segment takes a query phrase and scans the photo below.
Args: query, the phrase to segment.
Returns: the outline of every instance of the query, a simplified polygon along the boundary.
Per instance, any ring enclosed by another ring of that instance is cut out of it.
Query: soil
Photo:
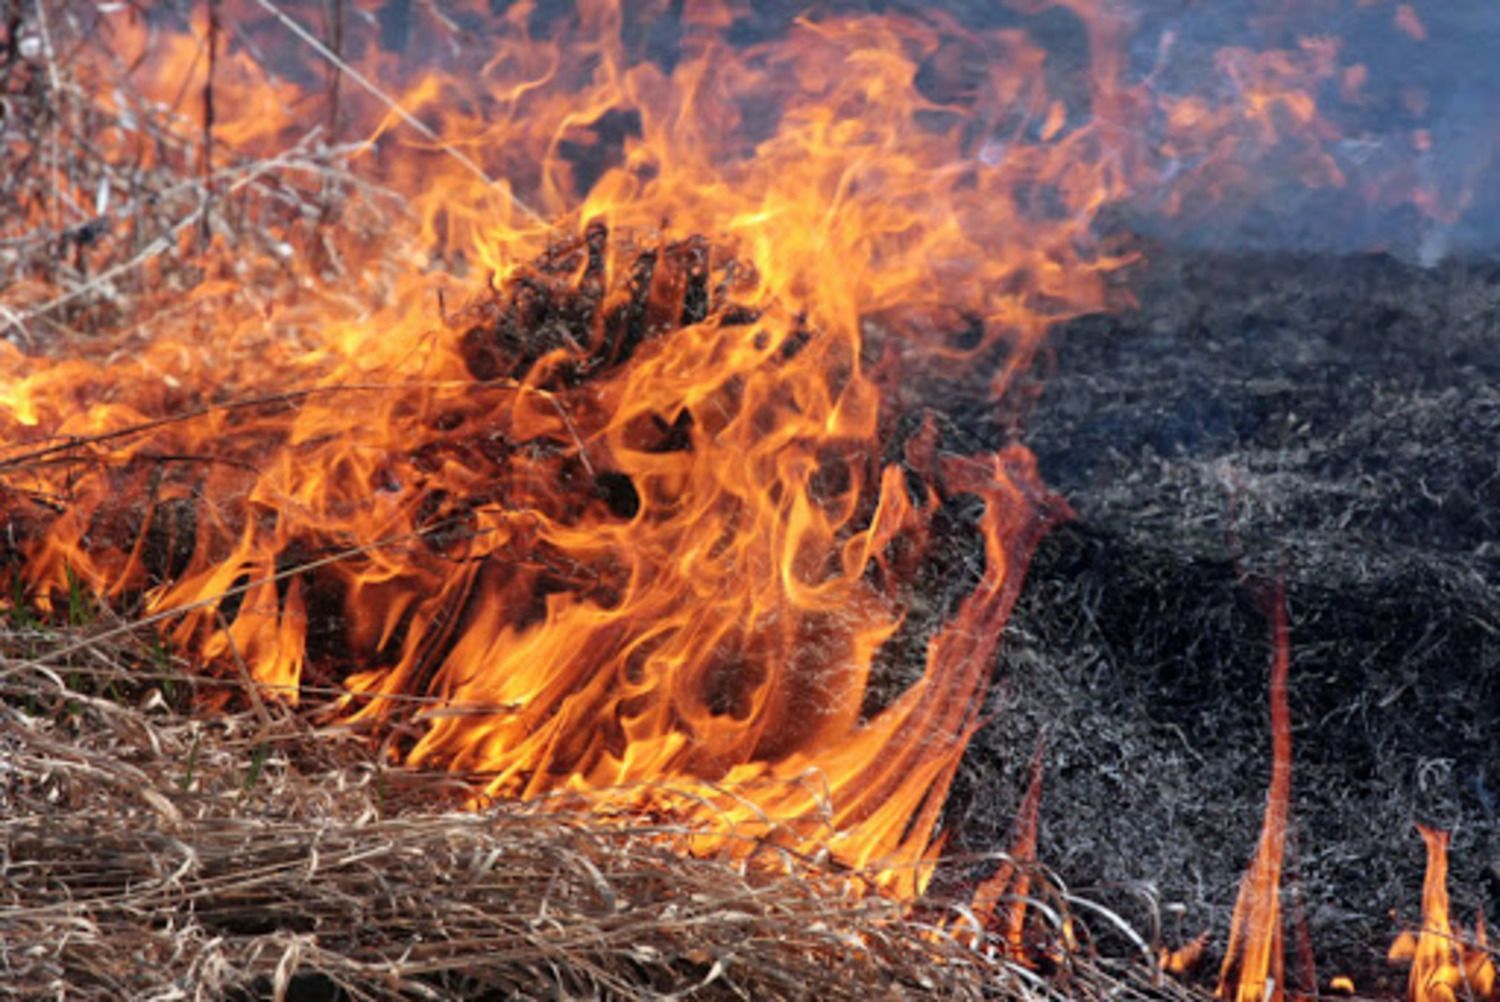
[[[1178,255],[1157,250],[1127,280],[1142,305],[1121,315],[1082,317],[1055,332],[1052,370],[1026,435],[1048,483],[1070,501],[1077,517],[1043,540],[1009,630],[989,724],[975,739],[951,810],[960,849],[1004,847],[1037,739],[1047,742],[1039,856],[1074,892],[1107,905],[1175,946],[1206,928],[1223,944],[1240,877],[1257,841],[1270,772],[1268,582],[1283,578],[1290,621],[1294,770],[1287,924],[1289,939],[1307,929],[1323,986],[1334,973],[1352,973],[1362,992],[1399,991],[1405,974],[1384,961],[1392,936],[1418,919],[1425,856],[1415,822],[1449,829],[1454,919],[1471,928],[1478,907],[1500,916],[1500,316],[1500,264],[1468,260],[1425,269],[1384,256]]]

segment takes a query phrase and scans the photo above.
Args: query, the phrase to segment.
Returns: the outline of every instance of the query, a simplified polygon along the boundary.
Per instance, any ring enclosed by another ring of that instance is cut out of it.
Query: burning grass
[[[871,893],[878,877],[760,835],[741,836],[711,803],[694,827],[672,814],[601,810],[596,798],[472,801],[487,776],[393,765],[392,749],[413,739],[412,711],[457,712],[434,696],[382,694],[382,730],[287,707],[272,688],[251,682],[246,637],[229,634],[218,679],[171,654],[137,587],[100,597],[71,569],[41,596],[42,616],[19,588],[10,596],[0,648],[0,797],[4,882],[0,898],[0,994],[10,997],[643,997],[1042,997],[1061,990],[1010,956],[960,908]],[[2,235],[5,338],[27,355],[152,370],[151,340],[164,327],[222,334],[227,319],[277,306],[288,346],[311,278],[350,298],[414,263],[394,239],[354,263],[348,254],[404,214],[388,193],[344,169],[356,147],[331,147],[325,130],[338,113],[258,155],[215,156],[213,75],[200,60],[216,50],[214,22],[178,93],[199,118],[138,92],[139,65],[111,58],[117,46],[87,5],[37,5],[4,25],[5,143],[18,168],[4,181],[6,201],[21,208]],[[297,405],[303,396],[247,393],[242,360],[283,346],[256,337],[223,342],[218,385],[197,398],[171,362],[155,373],[169,389],[144,414],[103,431],[75,429],[6,455],[11,494],[0,562],[11,575],[41,527],[18,512],[63,518],[81,501],[72,472],[59,494],[30,488],[59,470],[87,471],[116,444],[222,415],[258,416]],[[157,584],[177,574],[202,524],[191,504],[236,505],[231,481],[251,459],[187,446],[133,454],[124,465],[149,479],[144,510],[115,512],[89,529],[145,559]],[[461,339],[470,376],[509,380],[543,354],[585,337],[600,297],[600,230],[573,249],[594,256],[576,296],[548,273],[555,248]],[[654,254],[637,258],[605,362],[627,358],[660,308],[651,289]],[[1115,975],[1066,957],[1073,996],[1154,981],[1149,966]],[[683,259],[681,297],[709,306],[702,247],[669,246],[656,284]],[[84,382],[63,364],[59,378],[102,402],[118,389]],[[301,690],[321,710],[343,690],[321,678]],[[319,560],[277,562],[277,580],[317,571]],[[706,829],[725,850],[704,855],[682,850]],[[220,119],[237,73],[220,65]],[[548,297],[580,315],[534,316]],[[245,585],[214,594],[241,607]]]
[[[620,791],[679,789],[670,812],[737,834],[768,816],[802,853],[825,851],[916,896],[930,877],[944,798],[969,736],[1029,551],[1060,509],[1013,440],[965,450],[946,440],[939,406],[902,393],[921,371],[981,366],[970,394],[999,395],[1052,318],[1098,301],[1110,259],[1073,239],[1084,217],[1046,213],[1025,242],[979,224],[1009,172],[959,179],[941,147],[967,141],[952,123],[922,124],[908,42],[883,19],[838,19],[826,32],[794,27],[720,94],[691,74],[728,67],[707,24],[665,88],[660,64],[629,51],[612,4],[592,6],[555,38],[533,38],[530,20],[474,16],[521,63],[547,47],[567,69],[547,85],[549,105],[499,137],[500,111],[469,119],[471,79],[445,77],[446,135],[492,151],[499,169],[520,149],[548,171],[546,224],[452,147],[402,136],[362,167],[410,195],[381,240],[359,223],[363,189],[328,198],[329,170],[304,177],[283,162],[307,115],[334,102],[316,86],[324,63],[345,66],[302,28],[291,33],[316,55],[273,74],[256,59],[301,22],[262,2],[223,40],[216,22],[169,11],[75,10],[81,84],[72,104],[121,116],[97,169],[106,195],[184,177],[200,227],[175,231],[140,284],[115,296],[121,316],[91,320],[101,345],[59,336],[45,350],[6,353],[0,428],[14,446],[0,460],[6,589],[45,611],[78,588],[158,624],[167,643],[208,673],[247,676],[287,699],[335,697],[337,718],[408,725],[385,696],[439,700],[396,744],[411,765],[487,775],[486,796],[531,798],[564,790]],[[641,123],[626,149],[662,160],[580,183],[569,121],[589,102],[630,108]],[[78,273],[38,273],[49,294],[16,314],[28,323],[97,295],[84,276],[146,267],[129,249],[139,227],[111,218]],[[735,95],[765,86],[784,106],[774,135],[752,151],[695,152],[684,116],[732,136],[742,113]],[[945,520],[963,521],[965,581],[918,631],[907,627],[923,581],[956,570],[933,565]],[[774,67],[860,56],[870,68],[855,76],[793,80]],[[19,76],[46,92],[58,66],[39,22]],[[77,211],[85,176],[58,195],[39,182],[29,222]],[[374,110],[360,122],[379,143],[399,106],[361,74]],[[1056,273],[1045,289],[1005,293],[978,275]],[[227,193],[219,174],[267,165],[270,189]],[[437,101],[399,60],[385,68],[410,105]],[[906,627],[898,680],[883,687],[882,647]],[[480,73],[519,71],[477,45],[463,52]],[[495,102],[542,100],[495,79],[479,88]],[[939,256],[958,269],[935,294],[921,274]],[[949,190],[951,221],[933,222],[932,184]],[[159,142],[149,115],[177,95],[188,114],[163,113]],[[1060,147],[1037,147],[1050,170],[1072,162]],[[461,277],[465,260],[484,264],[488,284]],[[45,142],[66,145],[77,130],[67,121]],[[70,156],[39,159],[54,180]]]
[[[1130,260],[1094,238],[1099,206],[1178,172],[1117,156],[1115,135],[1045,91],[1042,51],[1013,31],[995,35],[997,76],[973,87],[945,71],[946,20],[806,20],[740,62],[710,17],[688,26],[682,62],[631,52],[621,7],[589,3],[556,39],[532,38],[534,18],[466,12],[496,31],[495,50],[467,51],[476,80],[413,81],[398,100],[344,60],[340,4],[315,31],[270,0],[256,0],[231,29],[216,4],[151,11],[118,5],[10,5],[3,41],[6,198],[22,210],[0,229],[3,429],[20,445],[0,459],[0,566],[10,624],[0,643],[5,875],[0,955],[10,995],[274,997],[1160,997],[1188,994],[1156,971],[1189,962],[1039,869],[1040,755],[1009,858],[952,859],[951,898],[928,885],[952,830],[941,824],[947,788],[979,720],[1000,637],[1032,548],[1059,511],[1009,427],[982,443],[960,419],[963,406],[1013,418],[1011,393],[1049,326],[1111,303],[1109,276]],[[1304,109],[1297,60],[1259,80],[1257,99],[1202,119],[1232,141],[1266,104]],[[988,102],[1032,120],[1003,143],[981,141]],[[1099,72],[1090,100],[1128,114],[1132,85]],[[368,66],[403,75],[382,24],[364,40]],[[290,38],[317,55],[267,70],[261,57]],[[1111,45],[1119,25],[1079,15],[1094,43]],[[1333,49],[1310,48],[1312,80],[1329,76]],[[1113,961],[1090,952],[1101,929],[1124,946]],[[777,115],[761,115],[739,98],[775,92]],[[368,138],[336,145],[346,109]],[[1443,956],[1434,922],[1416,953]],[[753,145],[699,145],[764,129]],[[444,46],[462,35],[432,7]]]
[[[958,913],[931,901],[917,908],[858,891],[858,876],[825,860],[804,858],[767,844],[751,863],[692,857],[676,848],[688,831],[670,823],[509,801],[475,812],[458,807],[467,787],[460,777],[389,767],[356,734],[319,729],[274,703],[207,717],[183,711],[196,680],[129,635],[92,643],[107,625],[63,631],[13,621],[0,639],[0,749],[5,881],[0,895],[1,995],[18,998],[426,998],[537,997],[854,998],[914,996],[960,998],[1168,998],[1182,991],[1154,981],[1148,966],[1094,964],[1077,955],[1047,981],[964,932]],[[44,665],[34,656],[66,647],[77,651],[60,664]]]

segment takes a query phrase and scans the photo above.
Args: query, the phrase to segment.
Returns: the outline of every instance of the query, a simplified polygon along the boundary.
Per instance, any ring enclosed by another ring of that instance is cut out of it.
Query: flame
[[[1392,944],[1388,956],[1392,962],[1410,962],[1411,968],[1408,984],[1408,998],[1414,1002],[1450,1002],[1461,999],[1484,1000],[1498,998],[1495,961],[1488,950],[1482,917],[1471,942],[1451,925],[1447,884],[1447,859],[1449,833],[1418,824],[1417,828],[1426,846],[1427,865],[1422,898],[1423,919],[1419,933],[1403,931]]]
[[[6,351],[4,407],[6,516],[20,532],[25,588],[44,607],[74,579],[159,617],[171,641],[209,665],[246,664],[256,680],[293,701],[332,685],[352,693],[329,710],[343,719],[392,727],[419,696],[423,731],[402,750],[408,763],[479,773],[485,798],[584,792],[603,809],[657,810],[704,828],[695,848],[746,852],[763,842],[833,855],[908,897],[928,879],[939,809],[978,714],[1000,633],[1034,541],[1061,512],[1020,447],[953,455],[909,386],[989,367],[992,395],[1003,396],[1053,321],[1105,303],[1103,274],[1124,261],[1090,249],[1090,218],[1122,185],[1083,128],[1043,89],[1039,51],[1019,32],[995,40],[1008,55],[972,95],[932,100],[916,85],[922,63],[959,29],[946,23],[867,18],[805,20],[775,42],[732,50],[721,36],[732,10],[686,18],[682,59],[670,70],[631,51],[624,11],[590,2],[547,38],[533,37],[527,4],[487,25],[487,58],[468,72],[425,73],[381,97],[343,82],[341,115],[370,124],[342,164],[402,198],[401,206],[303,181],[286,154],[305,122],[327,121],[308,73],[268,74],[257,57],[306,26],[272,4],[245,4],[234,44],[209,61],[210,25],[122,11],[104,17],[107,57],[90,64],[101,114],[118,120],[175,103],[166,145],[121,127],[109,139],[111,154],[196,174],[204,156],[222,212],[261,227],[255,239],[170,230],[156,256],[196,261],[206,276],[170,321],[147,309],[142,333],[112,357],[58,361]],[[961,503],[974,503],[975,583],[928,639],[925,671],[894,696],[871,697],[878,654],[901,626],[937,517]],[[1001,168],[973,159],[973,105],[1021,107]],[[362,78],[398,82],[412,74],[372,45]],[[327,203],[342,225],[319,227],[277,201]],[[439,297],[470,302],[439,325]],[[145,105],[121,98],[120,64]],[[195,142],[212,100],[212,143]],[[460,271],[491,276],[476,297]],[[110,241],[141,240],[123,219]],[[905,448],[887,446],[907,417]]]
[[[1208,944],[1210,935],[1206,930],[1176,949],[1168,949],[1165,945],[1159,948],[1157,961],[1159,970],[1179,976],[1187,974],[1200,963]]]
[[[972,911],[986,927],[1000,926],[999,933],[1010,955],[1025,960],[1024,939],[1026,911],[1032,876],[1030,870],[1036,860],[1039,816],[1044,774],[1044,743],[1039,742],[1032,759],[1030,782],[1017,815],[1012,845],[1007,857],[991,876],[979,884],[973,896]],[[1002,919],[1000,911],[1008,896],[1009,900]]]
[[[1232,917],[1230,937],[1216,992],[1218,998],[1233,998],[1240,1002],[1284,998],[1285,990],[1280,890],[1291,786],[1291,735],[1288,699],[1289,640],[1284,595],[1279,587],[1272,605],[1273,656],[1270,689],[1273,765],[1266,811],[1256,853],[1243,879]]]
[[[654,811],[697,826],[694,848],[751,857],[770,847],[831,854],[894,895],[916,895],[931,875],[942,803],[978,717],[1000,636],[1036,539],[1064,512],[1019,444],[958,454],[927,405],[980,384],[1001,415],[1020,405],[1021,377],[1053,323],[1110,305],[1109,274],[1129,262],[1093,232],[1098,212],[1137,193],[1222,192],[1251,178],[1254,159],[1294,146],[1309,183],[1340,183],[1314,89],[1340,74],[1336,46],[1312,40],[1285,54],[1226,51],[1218,66],[1231,85],[1214,101],[1126,80],[1128,18],[1111,6],[1070,2],[1094,53],[1085,86],[1051,92],[1046,51],[1018,27],[978,35],[942,17],[809,16],[769,38],[730,44],[734,26],[756,26],[750,5],[688,5],[673,59],[654,58],[641,26],[668,21],[669,5],[588,1],[554,18],[536,3],[415,5],[402,40],[386,45],[375,19],[351,19],[334,54],[316,20],[294,5],[226,2],[216,24],[106,4],[76,58],[104,194],[70,178],[25,198],[0,235],[20,234],[93,203],[100,235],[77,255],[90,284],[39,267],[3,292],[7,318],[112,332],[57,356],[0,345],[0,500],[18,566],[5,572],[44,610],[75,581],[155,622],[173,644],[222,676],[241,663],[268,690],[321,704],[325,716],[394,735],[405,762],[476,774],[477,798],[580,794],[603,810]],[[960,576],[935,547],[938,525],[967,520],[973,535],[969,591],[927,635],[924,660],[891,675],[880,659],[910,621],[923,578]],[[1284,705],[1263,851],[1243,906],[1255,913],[1244,973],[1268,965],[1288,775]],[[113,175],[186,177],[149,204],[109,202]]]

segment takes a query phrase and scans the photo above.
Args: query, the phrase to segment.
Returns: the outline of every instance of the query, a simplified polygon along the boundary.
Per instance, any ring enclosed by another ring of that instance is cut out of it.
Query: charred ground
[[[1143,305],[1122,315],[1083,317],[1056,332],[1052,367],[1027,435],[1048,484],[1070,500],[1077,517],[1042,541],[1011,624],[990,724],[975,740],[953,808],[966,847],[1003,844],[1038,736],[1048,743],[1040,854],[1073,888],[1179,943],[1208,927],[1222,944],[1240,875],[1253,850],[1269,780],[1268,627],[1258,584],[1283,573],[1291,623],[1294,768],[1288,915],[1288,971],[1304,914],[1322,979],[1352,970],[1362,990],[1399,987],[1402,971],[1387,972],[1382,952],[1398,928],[1416,922],[1424,859],[1414,821],[1452,829],[1454,916],[1471,926],[1476,906],[1500,914],[1500,456],[1500,265],[1479,261],[1422,269],[1385,256],[1179,255],[1157,251],[1126,279]]]

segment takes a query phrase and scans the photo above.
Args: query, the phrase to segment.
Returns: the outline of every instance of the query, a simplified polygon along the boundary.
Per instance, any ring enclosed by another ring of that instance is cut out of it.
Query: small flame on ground
[[[1158,968],[1164,972],[1179,976],[1190,973],[1201,961],[1210,939],[1210,932],[1205,930],[1192,940],[1174,950],[1170,950],[1164,946],[1158,950]]]
[[[1291,786],[1292,750],[1288,695],[1289,641],[1284,590],[1278,586],[1272,608],[1273,655],[1270,694],[1273,765],[1265,815],[1256,854],[1242,881],[1232,918],[1229,942],[1215,995],[1240,1002],[1263,1002],[1283,998],[1285,992],[1281,901],[1280,890]]]
[[[997,932],[1012,957],[1025,960],[1024,934],[1028,895],[1032,879],[1030,869],[1036,862],[1039,811],[1043,788],[1044,745],[1039,742],[1032,759],[1028,789],[1018,811],[1012,845],[1007,858],[992,875],[979,885],[973,897],[972,910],[986,928]]]
[[[1467,938],[1451,924],[1447,881],[1449,833],[1418,824],[1417,828],[1426,846],[1427,864],[1422,896],[1422,924],[1419,932],[1403,931],[1392,944],[1387,957],[1393,962],[1409,962],[1408,999],[1412,1002],[1484,1002],[1499,997],[1495,961],[1488,948],[1482,915],[1477,923],[1474,938]]]

